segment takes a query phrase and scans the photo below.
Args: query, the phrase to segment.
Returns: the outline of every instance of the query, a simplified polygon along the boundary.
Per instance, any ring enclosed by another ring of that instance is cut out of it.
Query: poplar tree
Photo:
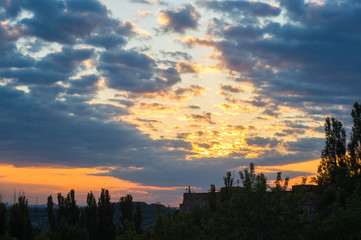
[[[353,176],[359,176],[361,173],[361,119],[361,106],[359,103],[355,102],[353,106],[353,111],[352,109],[351,115],[353,119],[353,126],[351,132],[350,141],[348,145],[349,157],[349,163],[351,170],[352,177]]]
[[[125,221],[131,222],[132,221],[133,203],[133,198],[131,194],[127,194],[127,195],[120,198],[120,208],[122,216],[121,219],[121,223],[122,221],[123,228],[125,228]]]
[[[48,220],[50,227],[50,231],[55,232],[56,228],[55,217],[53,206],[53,202],[52,195],[50,195],[49,197],[48,195],[47,202],[47,214]]]
[[[9,231],[10,235],[20,240],[32,240],[33,238],[31,223],[28,211],[28,201],[24,195],[20,195],[18,199],[18,202],[14,204],[11,208],[10,212]]]
[[[97,229],[98,225],[97,212],[97,207],[96,200],[93,193],[91,192],[87,194],[87,205],[85,209],[85,225],[87,230],[89,234],[89,238],[92,239],[98,239],[97,235],[98,235]]]
[[[143,214],[141,208],[141,204],[142,203],[138,202],[136,204],[136,211],[134,217],[134,224],[136,232],[139,234],[143,232],[142,229],[141,225],[143,220]]]
[[[6,233],[7,227],[6,229],[7,217],[7,212],[6,205],[2,202],[0,201],[0,238],[4,236]],[[0,200],[1,200],[1,196],[0,195]]]
[[[98,212],[99,220],[98,224],[99,234],[99,239],[107,239],[111,240],[115,238],[115,227],[113,222],[114,214],[114,210],[113,205],[110,201],[111,197],[108,190],[104,189],[101,189],[101,194],[98,203]]]
[[[318,169],[317,184],[324,186],[330,186],[330,185],[338,187],[341,186],[348,172],[347,168],[346,153],[346,134],[341,122],[333,118],[327,117],[325,121],[325,137],[326,139],[324,148],[321,153],[321,161]]]

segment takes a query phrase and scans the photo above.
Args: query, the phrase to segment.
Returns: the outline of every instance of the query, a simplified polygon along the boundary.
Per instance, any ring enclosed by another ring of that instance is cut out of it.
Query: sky
[[[86,194],[91,191],[98,195],[102,187],[109,189],[114,202],[126,194],[132,194],[135,201],[160,202],[166,205],[178,206],[188,185],[196,192],[208,191],[213,183],[218,190],[222,185],[222,178],[227,171],[232,171],[236,180],[240,171],[254,162],[258,172],[264,172],[271,183],[279,169],[295,183],[303,176],[315,176],[324,142],[324,120],[326,116],[337,117],[348,129],[352,124],[350,113],[353,103],[361,98],[361,2],[357,0],[240,0],[236,1],[192,0],[2,0],[0,6],[0,193],[3,202],[12,202],[14,195],[24,192],[31,204],[44,204],[48,195],[65,194],[71,189],[75,189],[78,204],[85,204]]]

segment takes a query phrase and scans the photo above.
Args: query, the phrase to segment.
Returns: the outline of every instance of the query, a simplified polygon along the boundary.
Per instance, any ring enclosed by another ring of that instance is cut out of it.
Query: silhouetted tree
[[[7,210],[6,205],[2,202],[0,201],[0,238],[3,238],[5,236],[7,228],[6,229],[7,219]],[[1,196],[0,195],[0,200],[1,200]]]
[[[143,215],[141,207],[141,203],[139,202],[137,202],[136,205],[136,211],[134,217],[134,223],[135,229],[138,234],[142,233],[142,229],[141,225],[143,220]]]
[[[229,170],[226,174],[227,175],[223,177],[224,185],[224,186],[221,190],[221,201],[225,201],[229,199],[231,195],[233,184],[233,179],[232,174]]]
[[[99,239],[107,239],[111,240],[115,238],[115,227],[113,222],[114,214],[114,210],[113,205],[110,201],[111,197],[108,190],[104,189],[101,189],[101,192],[100,197],[98,203],[98,215],[99,219],[98,223],[99,235]]]
[[[33,238],[31,223],[28,211],[28,201],[24,195],[18,197],[18,202],[12,206],[10,212],[9,231],[10,235],[20,240],[32,240]]]
[[[244,188],[246,192],[263,192],[267,190],[268,186],[266,183],[266,179],[263,173],[256,174],[255,171],[254,163],[250,163],[250,167],[249,168],[245,168],[244,170],[239,172],[241,180]]]
[[[348,145],[349,157],[350,165],[352,176],[357,176],[361,175],[361,121],[361,106],[359,103],[355,102],[353,106],[353,111],[352,109],[351,115],[353,119],[353,125],[351,133],[350,141]]]
[[[47,216],[50,227],[50,231],[53,232],[57,231],[56,230],[55,213],[54,215],[53,202],[52,195],[49,195],[47,199]]]
[[[79,223],[80,217],[80,211],[76,203],[75,196],[75,191],[71,189],[69,193],[68,193],[66,198],[65,198],[60,194],[62,193],[58,193],[58,207],[59,205],[58,214],[58,224],[62,221],[64,221],[70,225],[73,226]]]
[[[229,188],[233,187],[233,180],[232,173],[229,171],[227,172],[225,177],[223,177],[224,182],[224,186],[227,188]]]
[[[324,148],[321,153],[321,161],[318,170],[317,183],[320,185],[333,185],[340,186],[347,174],[346,157],[346,135],[345,130],[342,126],[342,123],[334,118],[327,117],[325,121],[325,134],[326,140]]]
[[[289,181],[289,177],[286,177],[283,181],[282,178],[282,174],[279,170],[279,172],[277,172],[277,174],[275,182],[274,181],[275,186],[271,188],[272,192],[286,191],[288,186]]]
[[[120,198],[120,205],[121,217],[121,221],[124,230],[125,226],[124,221],[127,220],[128,222],[132,222],[133,203],[133,200],[132,195],[128,194],[127,195]]]
[[[87,205],[85,209],[85,225],[87,230],[89,234],[89,239],[93,240],[94,239],[98,239],[98,235],[97,216],[97,207],[96,200],[93,193],[91,192],[87,194]]]
[[[209,194],[209,199],[208,197],[209,203],[208,201],[210,209],[212,212],[216,211],[216,200],[217,202],[216,195],[216,189],[214,184],[211,184],[211,188]]]

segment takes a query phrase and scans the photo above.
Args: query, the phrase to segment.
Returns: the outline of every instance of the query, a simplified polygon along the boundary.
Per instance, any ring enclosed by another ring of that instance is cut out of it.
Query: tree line
[[[361,105],[356,102],[353,106],[351,114],[353,121],[350,137],[347,145],[346,131],[341,121],[328,116],[325,121],[325,145],[321,153],[321,159],[318,169],[318,175],[311,181],[318,186],[314,196],[301,191],[290,194],[287,190],[289,180],[286,176],[283,180],[281,171],[277,173],[277,178],[272,186],[268,185],[264,173],[255,173],[255,166],[252,162],[249,167],[239,172],[243,188],[234,187],[233,178],[231,172],[227,172],[223,179],[224,183],[219,195],[216,191],[215,185],[211,184],[208,199],[208,207],[193,207],[191,212],[169,211],[163,214],[158,205],[158,214],[154,229],[141,229],[142,213],[140,206],[136,205],[136,210],[133,214],[133,200],[130,194],[120,198],[119,202],[122,217],[119,226],[114,224],[114,203],[110,203],[110,195],[108,190],[102,189],[98,202],[91,191],[87,197],[87,205],[84,212],[80,211],[76,203],[73,189],[64,198],[61,194],[57,194],[58,208],[55,212],[52,196],[48,196],[47,207],[48,219],[50,227],[48,231],[33,238],[29,217],[27,211],[27,199],[23,196],[19,197],[18,202],[11,207],[10,214],[10,219],[6,219],[6,209],[4,204],[0,202],[0,238],[9,239],[49,239],[105,240],[122,239],[132,240],[151,239],[157,240],[180,239],[258,239],[361,239]],[[314,213],[312,217],[299,206],[308,201],[310,197],[315,197],[316,205]],[[306,183],[305,177],[302,184]]]
[[[17,239],[22,240],[92,240],[105,239],[103,240],[125,239],[125,233],[134,231],[134,235],[143,233],[142,225],[143,216],[140,202],[133,203],[133,199],[130,194],[121,197],[118,203],[121,211],[120,224],[116,225],[114,220],[114,207],[116,203],[110,201],[111,197],[107,189],[101,189],[100,197],[97,202],[93,192],[88,193],[87,198],[87,206],[81,210],[78,206],[75,199],[75,191],[71,190],[65,197],[60,193],[57,194],[57,208],[55,209],[52,195],[48,196],[46,209],[47,213],[47,219],[49,223],[49,230],[38,234],[34,234],[29,215],[28,206],[28,201],[24,195],[19,196],[18,201],[10,209],[9,219],[7,219],[7,210],[5,204],[0,201],[0,239],[9,240],[13,240]],[[135,205],[135,211],[133,214],[133,205]]]

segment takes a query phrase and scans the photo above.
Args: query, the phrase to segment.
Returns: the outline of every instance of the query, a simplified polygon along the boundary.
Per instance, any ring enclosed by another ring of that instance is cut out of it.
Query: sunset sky
[[[348,129],[352,124],[350,114],[352,104],[361,98],[361,2],[357,0],[242,0],[236,1],[186,0],[4,0],[0,2],[0,193],[4,202],[12,202],[14,192],[24,192],[31,204],[44,204],[48,195],[59,193],[65,194],[71,189],[75,189],[78,204],[85,204],[86,193],[92,191],[99,194],[101,188],[109,188],[113,201],[126,194],[132,194],[135,201],[159,202],[176,207],[182,200],[182,195],[189,184],[197,192],[207,191],[213,182],[219,190],[226,171],[234,171],[236,180],[240,170],[254,162],[258,172],[264,172],[272,184],[276,171],[281,170],[295,182],[302,176],[315,175],[324,141],[323,123],[326,116],[333,116],[342,121]]]

